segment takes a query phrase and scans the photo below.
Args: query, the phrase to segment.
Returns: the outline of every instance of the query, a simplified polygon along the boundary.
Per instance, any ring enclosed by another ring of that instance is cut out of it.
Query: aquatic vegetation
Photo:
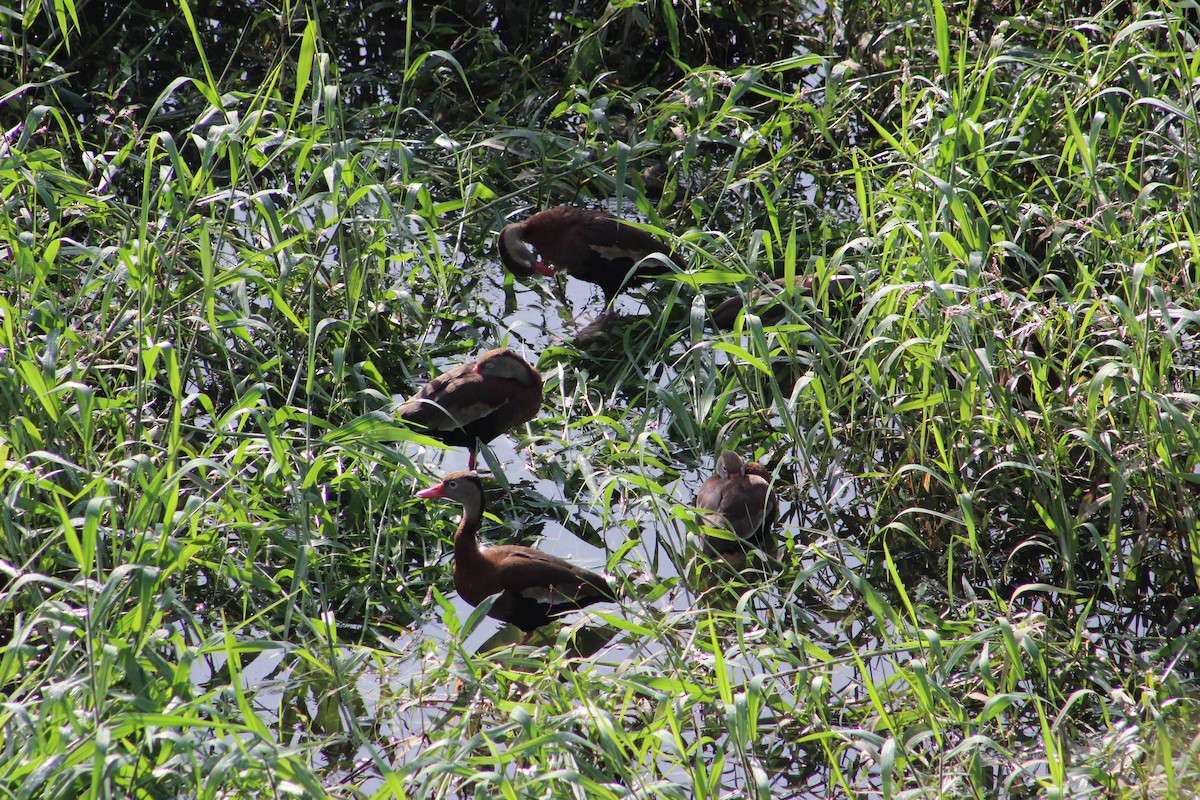
[[[1164,4],[1030,6],[862,3],[815,12],[791,3],[552,2],[544,15],[481,3],[375,6],[221,4],[156,7],[57,0],[1,17],[0,264],[0,570],[0,774],[14,796],[613,797],[1042,796],[1175,797],[1196,785],[1198,506],[1196,71],[1195,10]],[[620,600],[573,612],[528,645],[452,592],[453,516],[415,496],[431,477],[465,468],[467,457],[394,420],[394,408],[438,373],[504,346],[536,362],[545,394],[538,414],[479,450],[488,493],[483,541],[528,544],[614,578]],[[619,294],[599,327],[600,294],[577,280],[518,281],[501,267],[496,235],[510,222],[565,203],[606,210],[665,244],[674,266]],[[707,525],[693,498],[724,449],[768,466],[779,504],[778,561],[699,580],[707,555],[689,544]],[[758,298],[767,286],[778,298],[724,327],[711,314],[725,297]]]

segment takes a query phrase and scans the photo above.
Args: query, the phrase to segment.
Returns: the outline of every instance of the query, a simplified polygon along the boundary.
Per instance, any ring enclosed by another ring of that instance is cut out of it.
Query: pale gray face
[[[516,275],[524,277],[534,275],[536,267],[536,259],[532,249],[522,240],[522,226],[518,224],[511,224],[503,228],[499,236],[499,251],[501,260],[509,271]]]
[[[731,477],[740,477],[744,476],[744,463],[741,457],[737,453],[730,451],[726,451],[721,454],[717,460],[716,469],[717,475],[723,479],[728,479]]]
[[[424,498],[443,498],[453,500],[465,505],[478,505],[482,498],[482,485],[476,473],[467,471],[452,473],[446,476],[440,484],[417,493],[417,496]]]
[[[518,356],[508,351],[501,351],[486,354],[479,359],[476,370],[479,374],[485,377],[511,380],[519,382],[525,385],[530,385],[535,381],[530,366]]]

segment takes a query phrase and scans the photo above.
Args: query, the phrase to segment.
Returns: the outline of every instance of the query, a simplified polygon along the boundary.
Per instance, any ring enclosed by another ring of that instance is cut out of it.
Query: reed
[[[1196,18],[1188,8],[1134,2],[1099,9],[854,2],[815,18],[795,4],[691,5],[642,0],[545,19],[423,13],[410,2],[383,28],[320,2],[211,23],[192,8],[111,10],[58,1],[0,17],[4,70],[0,156],[0,490],[0,781],[13,797],[461,797],[1189,796],[1200,777],[1196,755],[1197,415]],[[543,546],[613,573],[624,597],[518,643],[454,597],[449,568],[454,521],[413,497],[460,455],[392,422],[388,409],[439,371],[503,344],[536,361],[546,383],[542,414],[480,455],[494,474],[483,538]],[[615,324],[586,342],[575,335],[602,310],[599,298],[571,284],[516,282],[497,263],[494,234],[509,219],[561,202],[604,205],[672,244],[680,269],[618,299]],[[723,447],[767,464],[783,503],[779,561],[718,573],[696,552],[695,492]],[[708,324],[720,299],[800,276],[778,324],[749,313],[729,332]],[[516,24],[538,34],[509,42]]]

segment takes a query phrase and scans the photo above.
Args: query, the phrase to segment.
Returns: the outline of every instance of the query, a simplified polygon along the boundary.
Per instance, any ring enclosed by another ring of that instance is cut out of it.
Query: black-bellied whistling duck
[[[1035,385],[1034,366],[1040,363],[1046,364],[1046,349],[1039,334],[1035,333],[1026,326],[1024,330],[1016,331],[1008,344],[1023,352],[1024,358],[1019,358],[1017,364],[997,370],[996,377],[999,382],[1008,386],[1017,407],[1027,411],[1037,411],[1038,407]],[[1048,363],[1046,369],[1046,387],[1051,391],[1057,391],[1062,385],[1062,378],[1058,370]]]
[[[705,536],[705,546],[711,553],[721,556],[738,568],[744,567],[746,550],[752,547],[774,555],[774,537],[772,529],[778,517],[778,502],[771,487],[772,474],[763,466],[755,462],[745,462],[736,452],[726,451],[718,456],[714,475],[706,480],[697,494],[696,506],[710,512],[703,515],[703,523],[714,528],[723,528],[736,535],[737,541]]]
[[[603,576],[578,567],[563,559],[525,546],[503,545],[480,549],[477,536],[484,510],[484,491],[478,475],[473,470],[449,473],[440,484],[416,493],[420,498],[448,498],[463,505],[463,515],[454,537],[454,586],[462,599],[474,606],[492,595],[499,594],[489,611],[489,616],[513,624],[528,633],[545,624],[557,615],[599,602],[616,600],[615,594]]]
[[[543,389],[540,374],[520,356],[507,348],[497,348],[486,352],[473,362],[450,369],[430,381],[412,398],[396,409],[395,416],[407,423],[424,428],[423,432],[451,446],[469,447],[469,468],[475,469],[477,442],[488,443],[501,434],[534,418],[541,407]]]
[[[714,308],[711,315],[714,325],[721,330],[733,330],[738,315],[745,305],[744,300],[749,300],[751,311],[758,316],[764,326],[776,325],[785,319],[787,312],[786,294],[787,278],[778,278],[747,293],[744,298],[740,295],[729,297]],[[826,289],[831,300],[839,300],[847,296],[857,284],[853,273],[834,274],[829,280]],[[798,276],[793,277],[793,292],[804,292],[812,296],[819,286],[815,276]]]
[[[626,286],[670,271],[668,266],[656,258],[641,262],[634,274],[627,279],[630,270],[647,256],[656,253],[670,257],[670,250],[655,237],[602,211],[569,206],[560,206],[535,213],[523,222],[509,224],[499,233],[499,255],[505,267],[517,277],[526,277],[534,274],[551,275],[562,269],[575,278],[598,285],[604,294],[606,309],[614,297]]]
[[[764,326],[777,324],[782,321],[786,313],[786,307],[782,297],[785,293],[787,282],[785,277],[774,280],[747,293],[746,297],[736,295],[728,298],[715,307],[712,312],[712,321],[719,330],[730,330],[734,328],[737,317],[745,305],[745,300],[749,301],[751,311],[759,316]],[[812,286],[812,276],[794,276],[794,292]]]

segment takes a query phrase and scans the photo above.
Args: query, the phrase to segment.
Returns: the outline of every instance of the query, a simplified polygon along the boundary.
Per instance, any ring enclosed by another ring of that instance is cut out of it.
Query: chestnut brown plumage
[[[473,606],[493,595],[498,595],[488,612],[491,617],[511,623],[527,633],[545,624],[558,615],[599,602],[615,600],[615,594],[603,576],[578,567],[563,559],[525,546],[503,545],[480,549],[477,536],[484,510],[484,491],[478,475],[470,471],[449,473],[440,484],[416,493],[421,498],[448,498],[463,505],[463,515],[454,537],[454,586],[461,598]]]
[[[715,469],[716,473],[705,481],[697,494],[696,506],[710,512],[703,515],[703,523],[714,528],[723,528],[736,535],[736,541],[705,536],[705,547],[710,553],[721,556],[736,566],[744,566],[746,549],[756,548],[773,555],[775,550],[773,529],[778,516],[778,502],[771,487],[771,472],[757,462],[745,462],[736,452],[726,451],[718,456]]]
[[[504,348],[497,348],[486,352],[473,362],[450,369],[433,379],[412,398],[395,409],[396,418],[423,429],[424,433],[449,445],[469,447],[469,468],[475,469],[477,443],[485,444],[516,426],[532,420],[538,413],[542,400],[542,381],[538,372],[514,351]]]
[[[745,298],[740,295],[729,297],[714,308],[712,315],[713,322],[719,330],[733,330],[738,315],[748,299],[752,311],[759,316],[764,326],[777,324],[782,321],[786,313],[786,306],[780,296],[785,294],[787,283],[786,278],[779,278],[748,293]],[[795,291],[811,285],[811,277],[797,275],[794,279]]]
[[[506,268],[516,276],[525,277],[535,274],[554,275],[557,270],[563,270],[575,278],[598,285],[604,294],[606,308],[623,288],[652,276],[669,272],[669,267],[658,259],[641,260],[651,254],[658,253],[670,257],[670,250],[652,235],[602,211],[568,206],[560,206],[535,213],[523,222],[509,224],[499,233],[499,255]],[[634,265],[638,265],[636,272],[626,279]]]
[[[787,278],[778,278],[752,290],[744,296],[738,295],[726,299],[714,308],[711,315],[713,323],[719,330],[732,330],[739,314],[748,300],[751,312],[758,316],[764,326],[775,325],[786,319],[788,308]],[[854,274],[844,273],[829,277],[825,290],[831,300],[839,301],[849,296],[857,285]],[[793,277],[793,295],[802,292],[812,298],[818,290],[819,282],[813,275]],[[791,304],[794,308],[798,303],[794,300]]]

